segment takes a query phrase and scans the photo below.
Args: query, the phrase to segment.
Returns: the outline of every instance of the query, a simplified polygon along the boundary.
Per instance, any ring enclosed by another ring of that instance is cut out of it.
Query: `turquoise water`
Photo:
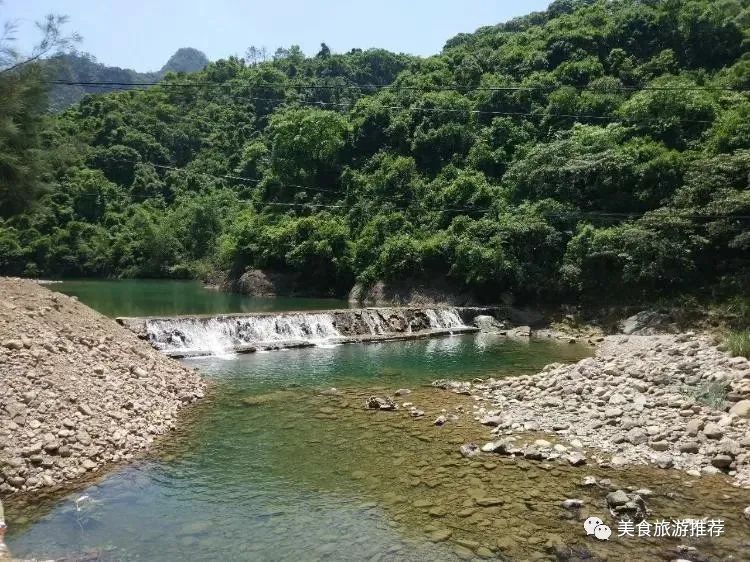
[[[543,343],[523,344],[485,336],[459,336],[442,339],[292,350],[242,356],[229,360],[209,359],[189,361],[217,384],[214,399],[198,408],[190,426],[155,458],[117,470],[98,484],[21,514],[32,522],[12,521],[8,542],[15,556],[62,558],[91,552],[102,559],[135,560],[363,560],[375,559],[422,560],[453,560],[454,552],[448,545],[432,543],[408,521],[395,522],[381,504],[382,495],[390,491],[367,485],[352,475],[361,469],[379,474],[392,469],[362,449],[362,443],[379,440],[354,420],[365,413],[355,398],[348,419],[331,427],[312,415],[321,408],[316,390],[336,386],[349,392],[376,387],[419,389],[436,378],[451,376],[470,378],[536,369],[553,359],[576,359],[582,355],[581,348]],[[387,450],[408,448],[409,434],[391,435]],[[89,495],[81,511],[76,511],[74,499]]]
[[[49,289],[78,297],[80,301],[110,317],[127,316],[147,316],[193,314],[218,314],[236,312],[276,312],[292,310],[320,310],[336,308],[348,308],[349,304],[346,300],[319,298],[262,298],[222,292],[206,288],[196,281],[150,280],[72,280],[48,285]]]
[[[741,560],[750,549],[750,525],[740,513],[750,502],[750,492],[733,488],[722,478],[692,478],[680,473],[637,467],[608,472],[592,463],[582,468],[498,457],[462,458],[457,449],[462,443],[488,441],[490,433],[473,419],[474,399],[435,389],[429,384],[440,377],[464,380],[532,372],[553,361],[574,361],[591,353],[588,347],[543,341],[520,342],[482,334],[433,339],[268,352],[223,359],[186,360],[214,382],[212,394],[189,413],[180,431],[168,437],[142,461],[115,468],[89,485],[27,505],[7,504],[8,544],[14,556],[41,559],[143,561],[355,561],[552,560],[562,543],[571,560],[668,560],[684,558],[677,546],[686,543],[699,549],[704,560]],[[581,486],[584,474],[615,479],[620,487],[649,488],[655,492],[649,499],[650,519],[719,516],[726,519],[727,534],[717,539],[613,540],[605,544],[585,537],[581,519],[593,515],[611,522],[606,506],[606,489]],[[72,293],[108,314],[155,314],[234,310],[227,296],[209,292],[192,283],[149,281],[66,284],[52,287]],[[413,392],[397,399],[425,410],[424,418],[412,418],[405,406],[396,412],[371,412],[362,407],[368,395],[391,395],[402,387]],[[264,304],[270,310],[316,306],[309,300],[285,299]],[[576,514],[560,507],[565,498],[581,498],[587,508]],[[438,415],[448,416],[449,422],[438,428],[432,422]],[[496,498],[478,507],[477,498]]]

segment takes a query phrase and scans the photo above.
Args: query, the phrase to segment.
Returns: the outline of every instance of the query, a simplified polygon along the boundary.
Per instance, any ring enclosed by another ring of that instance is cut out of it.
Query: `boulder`
[[[731,407],[729,411],[729,415],[734,415],[740,418],[750,419],[750,400],[741,400]]]
[[[653,311],[642,311],[626,319],[620,323],[620,329],[625,335],[638,334],[652,334],[664,328],[670,321],[670,316]]]
[[[710,422],[703,428],[703,433],[708,439],[712,439],[716,440],[720,439],[724,434],[723,430],[715,423]]]

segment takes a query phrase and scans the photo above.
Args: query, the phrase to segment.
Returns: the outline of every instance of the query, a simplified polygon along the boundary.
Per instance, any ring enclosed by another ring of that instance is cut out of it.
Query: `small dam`
[[[117,317],[117,322],[131,330],[167,355],[178,358],[204,356],[222,356],[297,347],[336,345],[346,343],[369,342],[445,336],[478,331],[471,323],[477,315],[494,315],[497,309],[472,307],[387,307],[377,308],[346,309],[310,312],[253,313],[199,316],[155,317]]]

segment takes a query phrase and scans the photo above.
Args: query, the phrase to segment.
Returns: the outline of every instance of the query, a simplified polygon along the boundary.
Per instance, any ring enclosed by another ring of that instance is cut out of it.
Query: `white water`
[[[334,315],[326,312],[312,313],[288,313],[284,314],[231,317],[157,319],[145,321],[150,341],[160,349],[194,355],[209,355],[222,357],[233,356],[236,349],[243,347],[254,347],[259,349],[309,344],[325,347],[335,346],[347,337],[336,328]],[[424,309],[423,313],[427,317],[430,331],[465,327],[455,309]],[[359,314],[367,330],[363,336],[383,336],[394,332],[379,311],[370,309],[350,312]],[[412,334],[412,327],[408,323],[403,333]]]

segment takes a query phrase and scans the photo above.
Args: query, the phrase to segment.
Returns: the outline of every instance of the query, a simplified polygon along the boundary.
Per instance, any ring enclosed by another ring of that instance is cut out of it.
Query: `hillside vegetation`
[[[750,0],[557,0],[548,10],[452,38],[437,57],[419,58],[373,50],[335,54],[324,44],[316,57],[305,58],[298,48],[278,51],[271,61],[253,64],[232,58],[211,63],[204,71],[186,76],[168,75],[160,87],[90,96],[55,118],[33,117],[37,127],[16,147],[18,132],[0,129],[1,168],[21,149],[44,174],[41,180],[0,183],[0,272],[25,275],[197,277],[219,269],[238,274],[248,267],[303,274],[312,291],[342,295],[356,282],[444,279],[489,301],[506,291],[527,299],[587,296],[600,299],[649,298],[692,291],[728,296],[748,290],[750,237],[750,58],[748,51]],[[22,114],[5,111],[0,121]]]
[[[205,54],[193,48],[181,48],[176,51],[159,71],[151,72],[142,72],[104,65],[96,61],[94,57],[86,53],[64,53],[48,58],[43,64],[48,76],[65,84],[53,85],[49,92],[49,106],[54,111],[63,110],[78,102],[87,94],[98,94],[111,91],[114,87],[103,85],[101,83],[151,83],[162,79],[170,72],[181,72],[190,73],[202,70],[210,63]],[[129,89],[136,86],[117,85],[117,89]],[[94,85],[83,85],[87,82],[100,83]]]

